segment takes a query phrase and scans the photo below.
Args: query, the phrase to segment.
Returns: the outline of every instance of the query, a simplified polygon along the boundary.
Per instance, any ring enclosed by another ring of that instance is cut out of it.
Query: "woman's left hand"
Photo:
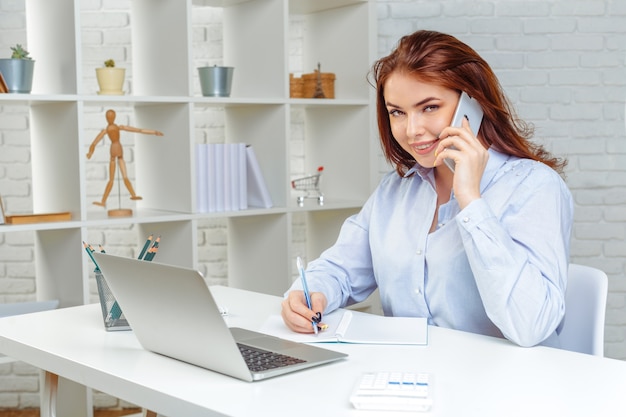
[[[482,144],[473,134],[467,119],[463,119],[461,128],[453,127],[448,127],[443,130],[440,135],[441,140],[438,147],[434,164],[437,167],[442,166],[443,169],[449,169],[443,166],[443,160],[447,158],[454,160],[455,164],[455,171],[453,179],[453,188],[456,200],[457,200],[461,209],[465,208],[472,201],[481,197],[480,190],[480,184],[489,156],[487,149]]]

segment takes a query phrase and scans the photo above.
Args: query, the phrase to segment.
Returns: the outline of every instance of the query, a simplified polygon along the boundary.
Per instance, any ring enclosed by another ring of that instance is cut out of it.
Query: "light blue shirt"
[[[573,215],[572,196],[558,173],[541,163],[509,156],[489,149],[490,157],[481,182],[481,197],[461,210],[453,194],[448,203],[440,206],[438,214],[439,224],[436,231],[429,233],[437,203],[433,170],[416,165],[403,179],[394,171],[386,175],[359,213],[345,220],[336,243],[308,266],[307,277],[310,291],[322,291],[329,301],[326,312],[364,300],[378,287],[385,316],[425,316],[432,325],[506,338],[522,346],[541,344],[559,347],[557,329],[564,315],[564,299],[569,259],[569,246]],[[291,288],[300,288],[297,280]]]

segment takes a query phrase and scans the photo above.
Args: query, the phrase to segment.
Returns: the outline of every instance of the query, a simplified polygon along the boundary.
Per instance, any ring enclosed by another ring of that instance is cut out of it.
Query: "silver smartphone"
[[[470,124],[470,127],[474,135],[477,136],[483,117],[483,112],[481,107],[477,101],[464,92],[462,92],[453,117],[450,126],[457,127],[462,127],[462,121],[466,116]],[[451,159],[447,158],[443,161],[453,173],[455,170],[455,162]]]

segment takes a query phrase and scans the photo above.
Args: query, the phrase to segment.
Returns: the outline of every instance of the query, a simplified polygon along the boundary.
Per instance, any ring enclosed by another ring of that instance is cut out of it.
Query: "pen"
[[[308,308],[312,310],[312,306],[311,302],[310,295],[307,284],[304,268],[301,259],[298,255],[296,262],[297,262],[297,267],[299,271],[302,283],[304,293]],[[315,321],[311,321],[314,332],[317,336],[318,332],[317,324]]]

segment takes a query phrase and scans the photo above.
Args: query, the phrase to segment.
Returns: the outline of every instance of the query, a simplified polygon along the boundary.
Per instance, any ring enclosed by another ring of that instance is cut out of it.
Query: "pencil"
[[[160,244],[161,236],[158,236],[155,240],[153,244],[152,245],[153,248],[158,248],[159,244]]]
[[[153,236],[154,235],[150,234],[145,243],[138,257],[140,260],[143,258],[146,252],[150,246],[152,242]]]
[[[83,240],[83,245],[85,249],[92,261],[96,267],[96,270],[100,270],[98,265],[95,259],[92,254],[93,250],[93,248],[85,242]]]
[[[152,261],[154,258],[158,250],[158,245],[155,245],[149,249],[147,254],[144,259],[144,260],[148,261]]]
[[[157,253],[160,242],[161,236],[158,236],[155,240],[152,245],[149,249],[147,254],[146,255],[143,259],[147,261],[152,261],[152,260],[156,254],[156,251]]]

